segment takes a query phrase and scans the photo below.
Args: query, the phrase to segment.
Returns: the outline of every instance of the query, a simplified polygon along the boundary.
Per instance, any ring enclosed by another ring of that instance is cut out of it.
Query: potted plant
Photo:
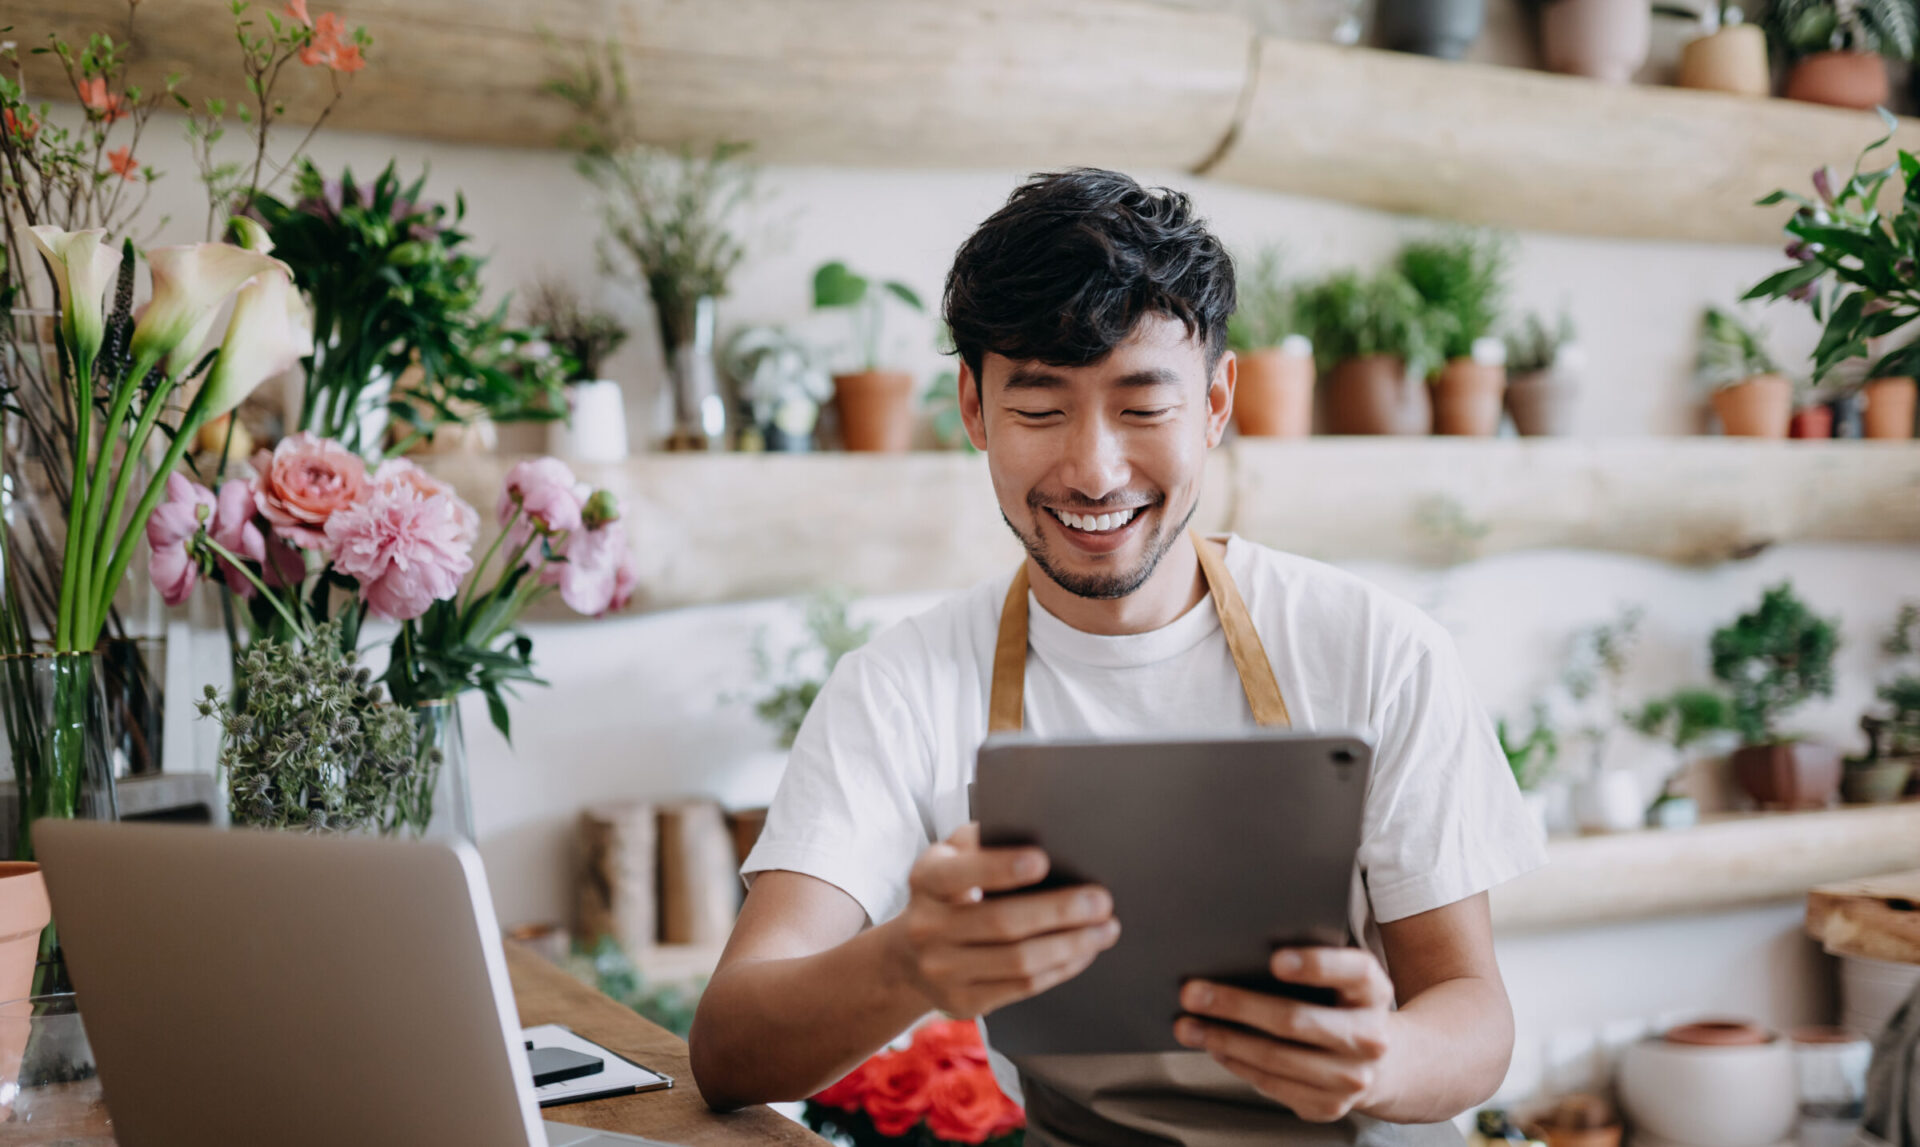
[[[1575,633],[1561,677],[1561,686],[1582,721],[1574,730],[1575,738],[1588,748],[1587,770],[1572,792],[1575,816],[1582,829],[1590,831],[1624,831],[1642,827],[1647,803],[1631,743],[1615,734],[1626,713],[1623,695],[1630,657],[1637,643],[1643,612],[1638,606],[1622,608],[1613,619]]]
[[[1627,83],[1646,60],[1650,45],[1652,8],[1643,0],[1542,0],[1538,9],[1542,57],[1549,71],[1584,76],[1610,83]]]
[[[1410,242],[1400,250],[1397,268],[1428,306],[1444,363],[1432,379],[1435,434],[1492,437],[1498,430],[1506,381],[1505,344],[1489,335],[1499,320],[1507,290],[1506,277],[1511,258],[1509,243],[1500,237],[1463,231],[1449,236]]]
[[[1532,727],[1523,739],[1516,736],[1503,717],[1496,722],[1497,737],[1527,808],[1544,838],[1547,830],[1547,798],[1538,788],[1553,768],[1559,754],[1559,738],[1550,721],[1545,702],[1536,702],[1532,708]]]
[[[1563,436],[1571,433],[1574,405],[1577,395],[1577,372],[1583,360],[1570,315],[1564,309],[1551,329],[1538,314],[1528,314],[1520,327],[1506,335],[1508,381],[1504,403],[1518,433],[1524,436]]]
[[[912,288],[899,281],[872,282],[852,272],[843,262],[835,261],[822,265],[814,276],[814,307],[846,309],[851,326],[859,369],[834,375],[835,401],[840,417],[843,446],[851,452],[904,452],[909,448],[913,421],[914,376],[908,371],[881,368],[882,337],[888,298],[917,312],[925,311],[920,297]]]
[[[1418,293],[1399,273],[1389,270],[1367,278],[1351,271],[1339,272],[1300,292],[1297,301],[1299,321],[1312,342],[1318,367],[1326,380],[1325,427],[1328,433],[1418,435],[1431,431],[1431,406],[1424,378],[1439,358],[1438,343],[1428,312]]]
[[[1676,792],[1676,784],[1685,770],[1687,750],[1708,736],[1733,729],[1731,706],[1724,694],[1704,688],[1686,688],[1665,697],[1651,700],[1630,716],[1630,725],[1642,735],[1670,744],[1675,752],[1675,766],[1668,774],[1646,815],[1649,826],[1668,828],[1688,827],[1698,820],[1698,804],[1694,798]]]
[[[555,280],[544,280],[536,284],[526,305],[526,320],[557,353],[565,377],[567,418],[549,425],[549,451],[561,456],[589,462],[617,462],[627,456],[626,425],[622,393],[618,382],[605,377],[604,364],[631,334],[615,315],[586,307],[570,286]]]
[[[1769,97],[1772,89],[1766,34],[1759,25],[1746,22],[1742,8],[1715,0],[1699,11],[1655,5],[1656,14],[1679,16],[1698,22],[1704,33],[1683,46],[1675,81],[1678,87],[1713,90],[1752,97]]]
[[[1818,808],[1831,802],[1840,782],[1840,752],[1834,747],[1783,735],[1778,724],[1786,714],[1814,696],[1831,696],[1834,680],[1833,659],[1840,640],[1835,622],[1815,615],[1794,593],[1790,582],[1766,590],[1758,607],[1713,633],[1710,646],[1712,673],[1728,689],[1733,727],[1743,742],[1731,758],[1736,781],[1763,807]]]
[[[1238,282],[1238,309],[1228,324],[1228,346],[1236,352],[1237,372],[1233,414],[1238,431],[1245,436],[1293,438],[1309,436],[1312,426],[1315,375],[1311,341],[1300,332],[1294,288],[1283,280],[1279,252],[1271,247],[1258,256],[1249,274]]]
[[[723,369],[734,382],[749,413],[751,424],[761,432],[767,449],[776,452],[805,452],[811,450],[820,408],[832,395],[832,382],[809,345],[786,330],[771,325],[743,328],[729,340],[723,353]]]
[[[1725,310],[1710,306],[1704,311],[1696,363],[1696,380],[1710,390],[1712,407],[1720,419],[1724,433],[1730,436],[1786,438],[1793,405],[1793,387],[1764,345],[1765,332]]]
[[[1888,104],[1890,91],[1885,59],[1908,61],[1914,57],[1920,13],[1915,0],[1771,0],[1761,18],[1767,32],[1790,66],[1783,94],[1788,98],[1864,110]]]
[[[1882,803],[1904,795],[1920,761],[1920,672],[1915,671],[1915,656],[1920,653],[1920,604],[1903,603],[1893,627],[1882,643],[1882,651],[1897,661],[1903,671],[1878,689],[1877,696],[1886,706],[1885,715],[1867,714],[1860,723],[1870,742],[1865,758],[1848,758],[1842,783],[1845,799],[1858,803]]]
[[[1446,59],[1460,59],[1481,33],[1485,17],[1485,0],[1379,0],[1374,12],[1374,39],[1382,48]]]

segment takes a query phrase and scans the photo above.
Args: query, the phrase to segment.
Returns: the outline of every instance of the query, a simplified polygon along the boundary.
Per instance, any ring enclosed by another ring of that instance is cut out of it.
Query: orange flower
[[[80,82],[78,90],[82,103],[92,115],[109,124],[129,114],[125,97],[117,93],[108,93],[104,77],[94,77]]]
[[[0,109],[0,125],[4,126],[5,133],[16,138],[22,142],[30,142],[36,137],[40,125],[31,113],[19,118],[12,109]]]
[[[364,68],[365,64],[359,45],[341,39],[344,23],[336,13],[322,13],[314,22],[308,44],[300,51],[299,60],[306,66],[323,66],[337,72],[354,73]]]
[[[130,155],[130,147],[124,146],[109,152],[107,158],[112,169],[127,181],[135,181],[139,178],[137,162]]]
[[[305,27],[312,28],[313,22],[308,12],[306,0],[290,0],[285,11],[288,17]]]

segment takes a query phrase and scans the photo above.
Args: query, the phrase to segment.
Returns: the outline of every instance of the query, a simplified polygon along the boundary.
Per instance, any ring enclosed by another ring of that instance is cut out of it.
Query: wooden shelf
[[[1201,170],[1229,182],[1399,211],[1531,230],[1664,239],[1761,242],[1777,241],[1784,210],[1751,206],[1775,187],[1802,188],[1820,163],[1844,164],[1882,129],[1872,114],[1652,86],[1609,86],[1578,78],[1273,38],[1236,13],[1150,0],[949,0],[936,4],[867,0],[615,0],[612,4],[528,5],[499,0],[412,0],[347,9],[374,34],[371,62],[332,119],[333,128],[516,146],[551,147],[570,120],[570,109],[542,90],[556,63],[611,39],[627,63],[640,130],[655,143],[749,140],[765,161],[909,167],[983,167],[1033,170],[1079,163],[1152,170]],[[138,21],[139,77],[186,73],[190,96],[241,92],[227,0],[171,0]],[[56,29],[72,40],[125,29],[126,0],[28,0],[11,22],[23,44]],[[287,87],[292,115],[310,115],[327,93],[323,77],[296,68]],[[65,90],[50,57],[25,56],[31,92]],[[1920,127],[1906,123],[1899,140],[1920,148]]]
[[[1442,566],[1506,552],[1553,547],[1616,551],[1693,564],[1725,561],[1787,541],[1920,542],[1920,445],[1908,443],[1761,441],[1715,438],[1633,439],[1411,439],[1318,438],[1299,441],[1237,440],[1214,452],[1194,524],[1326,560],[1386,560]],[[647,455],[617,465],[576,467],[581,478],[621,496],[641,575],[635,609],[659,609],[788,595],[834,584],[862,594],[957,589],[1014,566],[1022,553],[1000,516],[983,459],[946,452],[901,455]],[[462,456],[427,460],[476,506],[492,507],[512,457]]]

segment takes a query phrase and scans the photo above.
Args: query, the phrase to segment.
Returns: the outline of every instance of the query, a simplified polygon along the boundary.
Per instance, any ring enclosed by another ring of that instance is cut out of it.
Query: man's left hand
[[[1269,961],[1272,975],[1285,982],[1333,989],[1339,995],[1339,1006],[1320,1006],[1198,979],[1185,984],[1179,997],[1186,1014],[1176,1021],[1175,1036],[1186,1047],[1206,1050],[1222,1065],[1266,1095],[1310,1122],[1332,1122],[1380,1102],[1382,1070],[1392,1040],[1394,988],[1379,960],[1369,951],[1351,948],[1310,948],[1278,950]]]

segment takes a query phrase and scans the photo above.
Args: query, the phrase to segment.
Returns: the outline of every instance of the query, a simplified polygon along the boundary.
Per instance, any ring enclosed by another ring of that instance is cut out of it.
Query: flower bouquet
[[[908,1048],[882,1051],[806,1102],[804,1116],[809,1128],[860,1147],[901,1142],[929,1147],[951,1144],[992,1144],[996,1147],[1017,1147],[1024,1139],[1025,1113],[1002,1093],[993,1077],[976,1023],[968,1019],[928,1022],[915,1029]]]

